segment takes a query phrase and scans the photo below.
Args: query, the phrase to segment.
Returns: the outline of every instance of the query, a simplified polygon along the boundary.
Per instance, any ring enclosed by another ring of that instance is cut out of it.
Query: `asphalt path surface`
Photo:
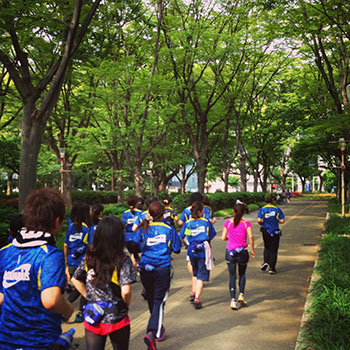
[[[263,242],[256,219],[257,212],[253,212],[243,217],[252,223],[257,257],[249,262],[246,275],[247,279],[245,296],[248,306],[234,310],[230,310],[230,300],[227,265],[224,259],[226,242],[221,241],[221,232],[226,219],[218,219],[215,225],[217,235],[212,242],[213,253],[215,258],[215,266],[211,273],[210,281],[205,283],[201,298],[204,307],[196,311],[188,300],[191,292],[191,279],[186,266],[186,252],[184,248],[179,255],[174,255],[173,267],[175,272],[165,310],[164,324],[166,328],[165,341],[157,343],[158,350],[197,350],[201,349],[240,350],[284,350],[295,349],[308,289],[318,249],[327,209],[327,201],[293,201],[289,204],[280,206],[286,216],[286,222],[281,227],[283,234],[281,238],[277,266],[278,274],[274,275],[260,271],[263,255]],[[138,350],[147,348],[143,341],[149,316],[147,302],[141,297],[142,286],[138,277],[138,282],[133,285],[132,290],[133,295],[130,310],[131,327],[130,350]],[[64,331],[73,326],[76,330],[74,348],[85,349],[84,330],[82,324],[68,322],[61,325]],[[113,349],[107,340],[106,349]]]

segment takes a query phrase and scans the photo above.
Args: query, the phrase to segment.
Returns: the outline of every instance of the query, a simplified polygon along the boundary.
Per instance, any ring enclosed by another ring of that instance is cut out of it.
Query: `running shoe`
[[[260,269],[262,271],[266,271],[266,270],[269,266],[269,264],[264,262],[261,266]]]
[[[148,347],[147,350],[157,350],[156,344],[156,340],[155,337],[152,332],[148,332],[144,337],[144,341]]]
[[[238,310],[238,308],[236,300],[231,300],[230,308],[233,310]]]
[[[163,326],[162,325],[160,337],[156,337],[156,341],[160,342],[164,340],[165,336],[165,327]]]
[[[244,295],[242,294],[240,294],[238,300],[238,301],[242,307],[247,306],[247,303],[244,299]]]
[[[201,302],[199,301],[194,301],[193,304],[194,308],[197,309],[201,309],[203,307]]]
[[[276,274],[277,272],[278,271],[274,268],[271,268],[270,266],[269,273],[270,274]]]
[[[193,303],[195,299],[195,294],[191,294],[191,296],[189,298],[190,303]]]

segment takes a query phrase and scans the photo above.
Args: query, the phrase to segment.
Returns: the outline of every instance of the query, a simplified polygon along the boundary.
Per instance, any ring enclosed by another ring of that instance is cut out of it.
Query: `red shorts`
[[[106,324],[100,323],[95,326],[93,326],[84,321],[84,325],[85,329],[93,333],[100,335],[107,335],[128,325],[130,325],[130,320],[128,315],[126,315],[122,320],[114,324]]]

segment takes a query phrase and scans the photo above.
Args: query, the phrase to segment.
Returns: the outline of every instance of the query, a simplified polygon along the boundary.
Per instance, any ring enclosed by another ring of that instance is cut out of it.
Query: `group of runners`
[[[131,300],[131,285],[136,282],[138,273],[144,289],[142,295],[147,300],[150,315],[144,340],[148,350],[157,350],[157,342],[164,340],[165,335],[164,318],[164,309],[170,286],[172,271],[172,254],[178,254],[183,246],[187,249],[186,259],[191,278],[192,289],[189,298],[195,309],[202,309],[201,295],[204,282],[209,281],[210,271],[213,267],[213,255],[211,251],[211,241],[216,235],[214,225],[216,218],[207,201],[200,193],[192,193],[189,205],[178,217],[169,197],[162,202],[153,197],[145,201],[147,209],[142,208],[143,201],[133,195],[128,198],[129,209],[124,212],[121,219],[109,216],[103,218],[103,206],[96,204],[90,217],[89,206],[78,202],[72,209],[64,246],[64,255],[55,246],[55,238],[61,229],[65,211],[63,200],[57,191],[46,187],[32,193],[25,202],[23,213],[23,224],[12,243],[0,250],[0,301],[2,305],[0,323],[0,349],[49,349],[60,336],[62,320],[69,320],[74,310],[72,303],[81,294],[79,310],[74,322],[84,322],[86,345],[87,350],[103,350],[108,335],[114,349],[123,350],[129,348],[130,326],[128,310]],[[232,219],[226,220],[221,238],[228,241],[225,256],[229,273],[230,308],[234,310],[247,305],[244,295],[246,278],[245,273],[249,259],[248,244],[249,239],[250,255],[255,258],[254,241],[250,222],[243,219],[246,208],[245,203],[235,205]],[[260,270],[275,274],[280,233],[279,224],[284,222],[284,213],[273,205],[274,196],[269,193],[266,197],[267,205],[259,210],[257,219],[262,231],[264,242],[264,260]],[[238,299],[236,290],[237,268],[239,292]],[[68,298],[63,297],[63,290],[69,291]],[[175,222],[181,230],[176,233]]]

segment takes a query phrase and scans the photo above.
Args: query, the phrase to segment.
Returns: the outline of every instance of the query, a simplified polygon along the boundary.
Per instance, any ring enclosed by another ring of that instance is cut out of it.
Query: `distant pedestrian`
[[[290,203],[291,193],[289,189],[287,189],[286,195],[287,203]]]
[[[76,288],[86,299],[86,306],[84,314],[84,320],[85,334],[87,350],[104,350],[107,336],[110,338],[113,348],[119,350],[128,350],[129,346],[130,330],[130,320],[128,314],[128,307],[131,301],[131,286],[136,280],[136,274],[129,256],[124,253],[124,226],[121,219],[109,216],[101,220],[98,225],[95,232],[92,245],[87,250],[86,257],[80,264],[73,276],[72,282]]]
[[[243,204],[239,204],[234,207],[234,214],[233,218],[226,221],[222,233],[222,240],[228,240],[225,257],[228,266],[229,276],[229,287],[231,298],[230,308],[237,311],[236,288],[236,271],[238,265],[239,281],[239,294],[238,301],[242,306],[246,306],[247,304],[244,297],[246,281],[246,271],[249,258],[247,236],[248,235],[250,243],[251,256],[255,259],[254,240],[252,230],[252,226],[250,222],[243,219],[243,216],[245,212],[245,208]]]
[[[168,197],[163,200],[163,204],[165,208],[164,214],[164,218],[165,222],[169,224],[174,227],[175,227],[175,223],[179,222],[178,221],[178,218],[176,210],[172,207],[172,201],[171,197]]]
[[[104,207],[102,204],[97,203],[93,205],[91,211],[91,224],[88,237],[88,242],[91,246],[93,240],[93,236],[96,229],[97,225],[101,219],[103,215]]]
[[[193,273],[192,278],[192,292],[190,297],[190,301],[196,309],[202,309],[202,304],[200,300],[200,296],[204,285],[204,282],[209,281],[209,277],[212,266],[210,241],[215,237],[216,233],[214,227],[210,221],[203,217],[204,207],[201,202],[197,201],[192,204],[191,209],[191,218],[187,221],[183,225],[179,235],[182,240],[188,239],[186,245],[188,245],[187,251],[191,264]]]
[[[171,252],[179,253],[181,249],[181,242],[178,235],[173,227],[163,222],[164,209],[164,205],[158,201],[154,201],[148,207],[149,211],[148,216],[139,225],[136,232],[136,236],[142,252],[139,264],[141,280],[145,290],[145,297],[148,303],[150,315],[144,340],[148,347],[148,350],[157,350],[156,341],[162,341],[164,338],[165,328],[163,324],[165,303],[167,299],[170,286],[170,281],[171,271],[170,267],[171,263]]]
[[[282,233],[279,227],[279,224],[283,224],[285,216],[282,210],[274,205],[275,195],[272,193],[267,193],[265,196],[265,200],[267,203],[267,205],[259,209],[257,221],[262,226],[260,230],[262,232],[264,243],[264,261],[260,269],[265,272],[269,267],[269,273],[273,274],[277,273],[276,267],[279,244]]]

